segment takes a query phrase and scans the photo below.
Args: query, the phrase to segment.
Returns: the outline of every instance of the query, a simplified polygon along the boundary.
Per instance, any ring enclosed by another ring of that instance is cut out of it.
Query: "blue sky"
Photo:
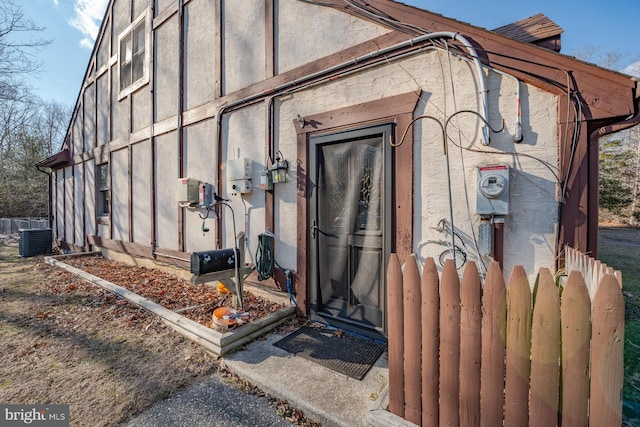
[[[640,16],[640,0],[547,0],[528,0],[524,1],[494,0],[487,2],[476,0],[404,0],[405,3],[484,28],[492,29],[542,12],[563,28],[562,41],[562,54],[573,55],[589,46],[599,49],[600,53],[618,51],[622,56],[618,69],[622,70],[640,60],[640,42],[637,38],[634,29]],[[36,54],[43,63],[43,71],[31,81],[35,92],[46,101],[53,100],[71,105],[75,103],[91,52],[108,0],[18,0],[26,16],[36,24],[47,28],[40,36],[52,40],[51,45]]]

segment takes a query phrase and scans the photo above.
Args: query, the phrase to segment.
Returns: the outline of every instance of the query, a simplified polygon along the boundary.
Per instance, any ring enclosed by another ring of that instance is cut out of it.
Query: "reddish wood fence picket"
[[[564,284],[558,284],[548,268],[540,268],[535,284],[530,284],[523,267],[514,267],[506,287],[498,262],[491,263],[482,286],[476,264],[468,261],[461,280],[452,261],[447,261],[440,275],[432,259],[426,259],[421,276],[413,254],[404,260],[404,270],[396,254],[390,256],[388,272],[389,352],[389,411],[415,424],[425,426],[588,426],[621,425],[622,409],[624,309],[620,275],[571,249]],[[583,277],[586,273],[597,285],[587,285]]]

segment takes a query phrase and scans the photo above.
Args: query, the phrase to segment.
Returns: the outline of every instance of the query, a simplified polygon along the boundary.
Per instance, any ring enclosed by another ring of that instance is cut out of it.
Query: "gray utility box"
[[[480,215],[509,215],[509,165],[491,165],[478,168],[477,191],[477,204],[476,213]]]
[[[42,254],[49,254],[52,250],[52,230],[48,228],[46,229],[20,229],[19,254],[22,257],[29,257]]]

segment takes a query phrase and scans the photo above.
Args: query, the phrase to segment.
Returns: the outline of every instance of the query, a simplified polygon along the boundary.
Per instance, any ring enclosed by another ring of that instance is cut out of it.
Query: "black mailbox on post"
[[[216,272],[235,269],[237,259],[239,254],[237,249],[233,248],[198,252],[192,252],[190,270],[193,275],[201,275]]]

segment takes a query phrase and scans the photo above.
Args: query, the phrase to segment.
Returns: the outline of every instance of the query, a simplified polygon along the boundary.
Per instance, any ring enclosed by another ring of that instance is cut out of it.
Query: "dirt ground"
[[[0,348],[4,349],[0,363],[0,402],[7,404],[70,404],[71,426],[117,426],[159,401],[188,386],[194,384],[215,373],[254,393],[261,393],[221,369],[215,357],[166,326],[155,316],[71,274],[46,264],[42,257],[20,259],[17,246],[0,242]],[[274,410],[304,424],[304,417],[283,402],[273,401]]]

